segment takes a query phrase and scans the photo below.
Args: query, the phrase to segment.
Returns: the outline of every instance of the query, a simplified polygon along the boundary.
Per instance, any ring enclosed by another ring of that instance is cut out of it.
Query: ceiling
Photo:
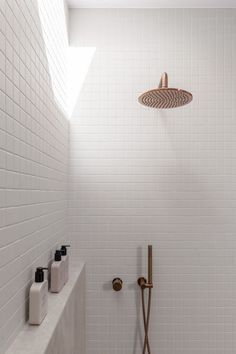
[[[68,4],[70,8],[236,8],[236,0],[67,0]]]

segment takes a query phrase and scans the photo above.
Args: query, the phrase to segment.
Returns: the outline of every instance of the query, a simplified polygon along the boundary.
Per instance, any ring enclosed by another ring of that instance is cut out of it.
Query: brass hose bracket
[[[153,288],[153,284],[152,283],[148,283],[146,279],[147,278],[141,277],[139,278],[138,278],[137,282],[141,289],[152,288]]]
[[[137,281],[138,285],[142,288],[145,288],[145,286],[144,286],[147,282],[146,278],[142,277],[139,277]]]

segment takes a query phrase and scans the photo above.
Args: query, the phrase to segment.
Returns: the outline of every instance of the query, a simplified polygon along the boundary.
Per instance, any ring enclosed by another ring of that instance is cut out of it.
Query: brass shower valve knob
[[[122,279],[118,278],[114,278],[112,281],[112,287],[114,291],[120,291],[122,288],[123,283]]]

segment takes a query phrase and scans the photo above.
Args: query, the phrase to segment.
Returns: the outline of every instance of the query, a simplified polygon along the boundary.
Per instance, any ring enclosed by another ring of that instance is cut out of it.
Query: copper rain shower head
[[[153,108],[166,109],[179,107],[187,104],[191,102],[193,98],[192,94],[184,90],[175,88],[168,88],[168,75],[164,72],[161,77],[159,87],[148,91],[139,96],[138,101],[142,104],[149,107]]]

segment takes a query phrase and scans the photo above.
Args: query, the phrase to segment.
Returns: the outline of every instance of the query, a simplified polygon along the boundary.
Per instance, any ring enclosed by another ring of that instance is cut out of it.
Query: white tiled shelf
[[[40,326],[34,326],[26,324],[6,353],[7,354],[44,354],[63,353],[75,353],[75,351],[70,351],[70,347],[76,346],[80,353],[84,353],[84,335],[85,331],[84,327],[85,309],[84,299],[85,284],[84,263],[75,264],[70,265],[70,273],[68,282],[59,294],[48,293],[48,313]],[[72,339],[76,342],[72,343],[71,339],[71,333],[76,330],[76,334]],[[66,345],[66,350],[62,348]],[[66,331],[62,330],[66,327]]]

